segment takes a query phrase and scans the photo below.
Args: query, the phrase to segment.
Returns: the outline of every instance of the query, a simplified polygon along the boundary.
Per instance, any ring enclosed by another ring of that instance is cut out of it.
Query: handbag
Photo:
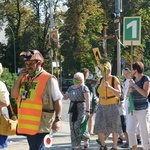
[[[14,113],[12,109],[11,104],[7,107],[11,107],[9,108],[11,109],[8,108],[9,114],[13,114],[14,115],[10,115],[10,118],[7,118],[4,114],[3,116],[2,111],[0,108],[0,134],[3,135],[7,136],[14,135],[16,134],[17,122],[18,124],[17,118],[14,114]]]
[[[10,118],[13,120],[17,120],[16,114],[15,114],[11,105],[11,104],[7,106],[8,111],[9,115],[9,119]]]

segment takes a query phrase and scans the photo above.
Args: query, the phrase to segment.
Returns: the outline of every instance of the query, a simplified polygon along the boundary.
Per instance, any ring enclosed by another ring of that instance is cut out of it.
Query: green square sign
[[[123,28],[123,44],[126,45],[131,45],[131,41],[133,45],[140,45],[141,43],[141,17],[124,17]]]

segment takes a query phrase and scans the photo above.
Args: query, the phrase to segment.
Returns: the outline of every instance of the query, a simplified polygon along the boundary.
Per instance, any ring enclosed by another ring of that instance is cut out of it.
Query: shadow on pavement
[[[16,142],[14,141],[20,142],[18,141],[26,140],[26,137],[11,137],[13,138],[9,137],[8,141],[10,142],[11,141]]]

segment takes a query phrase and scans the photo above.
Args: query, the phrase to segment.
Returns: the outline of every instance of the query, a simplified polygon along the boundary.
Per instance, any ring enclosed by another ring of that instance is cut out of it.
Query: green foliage
[[[7,22],[9,26],[7,27],[6,28],[6,37],[8,38],[8,42],[7,47],[3,47],[2,62],[3,63],[5,67],[9,68],[11,72],[14,72],[13,65],[15,64],[11,63],[4,63],[7,62],[14,62],[14,51],[16,52],[16,56],[17,68],[21,68],[23,66],[22,65],[19,60],[19,55],[21,51],[26,51],[30,49],[37,49],[42,52],[45,58],[49,48],[48,42],[49,40],[48,36],[49,22],[49,17],[47,13],[48,12],[47,10],[43,13],[41,13],[41,8],[43,9],[46,5],[45,0],[39,2],[37,1],[28,1],[28,2],[25,0],[23,4],[22,2],[24,1],[20,0],[17,1],[15,0],[12,1],[5,1],[1,3],[0,4],[1,9],[2,7],[2,11],[0,13],[0,20],[2,23]],[[45,22],[42,21],[42,18],[45,18]],[[23,5],[25,4],[26,1],[28,5]],[[41,15],[45,15],[44,17]],[[15,46],[14,48],[14,44],[15,42]]]
[[[54,8],[54,20],[55,28],[59,29],[60,35],[60,48],[54,49],[54,54],[56,50],[57,52],[62,55],[64,61],[62,63],[62,69],[67,75],[75,72],[79,70],[83,67],[88,67],[92,73],[96,64],[95,57],[94,57],[92,49],[96,47],[100,49],[101,54],[103,54],[102,41],[98,42],[97,41],[98,38],[102,38],[103,34],[102,29],[102,24],[107,22],[108,26],[107,35],[115,35],[114,19],[111,18],[111,14],[115,11],[115,4],[114,0],[67,0],[68,11],[65,13],[57,9],[57,8],[62,0],[57,0],[53,2]],[[50,15],[48,11],[49,9],[49,1],[45,0],[16,0],[7,1],[5,0],[1,0],[0,7],[0,24],[7,22],[12,29],[14,33],[15,38],[14,40],[12,32],[8,26],[6,29],[6,35],[8,39],[8,45],[0,44],[0,51],[1,61],[5,68],[9,68],[10,72],[14,72],[14,64],[11,62],[14,62],[14,41],[16,46],[15,48],[16,56],[17,68],[23,67],[19,60],[19,54],[21,51],[25,51],[29,49],[37,49],[41,51],[46,61],[45,67],[49,70],[51,65],[49,60],[53,58],[49,54],[50,50],[49,39]],[[121,28],[121,34],[120,39],[122,42],[123,32],[123,17],[141,16],[142,20],[142,32],[141,39],[142,43],[141,46],[134,46],[134,61],[139,60],[143,60],[145,67],[145,71],[148,72],[149,63],[148,62],[150,55],[150,48],[146,48],[146,42],[150,40],[150,36],[149,32],[150,26],[150,0],[122,0],[123,6],[123,11],[120,18]],[[115,37],[114,39],[107,39],[107,52],[109,57],[111,61],[116,63],[116,41]],[[127,49],[121,46],[121,59],[127,60],[125,66],[130,66],[131,61],[130,56],[130,45]]]
[[[10,92],[13,85],[17,78],[17,75],[13,73],[10,73],[8,68],[4,68],[3,72],[0,78],[2,82],[3,81],[5,83],[9,91]]]
[[[98,1],[94,0],[84,0],[86,1],[78,0],[79,1],[73,0],[69,0],[68,3],[68,7],[69,7],[66,18],[64,26],[61,29],[62,34],[61,35],[61,43],[63,43],[60,52],[64,57],[65,59],[63,63],[64,72],[67,74],[68,72],[73,73],[76,71],[80,71],[81,67],[86,67],[90,69],[93,73],[95,62],[94,55],[92,50],[93,46],[97,46],[96,40],[99,36],[101,33],[102,25],[103,21],[103,10],[101,9],[101,5]]]
[[[142,32],[141,30],[141,42],[142,42],[141,46],[134,46],[134,61],[138,60],[142,60],[149,58],[149,55],[144,54],[145,44],[148,39],[150,39],[149,28],[150,30],[150,23],[149,25],[150,19],[150,1],[148,0],[130,0],[124,1],[126,0],[122,1],[122,11],[120,20],[121,22],[121,40],[122,42],[123,34],[123,17],[141,16],[142,20],[141,25]],[[114,26],[113,22],[115,20],[110,17],[110,15],[111,13],[115,12],[115,7],[114,9],[115,4],[113,0],[100,0],[101,4],[102,2],[102,7],[107,17],[106,22],[108,22],[109,29],[107,33],[107,35],[114,34]],[[131,49],[129,45],[128,48],[125,48],[121,46],[121,59],[127,60],[126,61],[126,66],[130,66],[131,60],[131,55],[130,53]],[[116,41],[115,43],[114,40],[108,40],[108,55],[112,57],[112,56],[116,54],[114,53],[115,49],[114,45],[116,45]],[[114,58],[115,59],[116,55]]]
[[[149,58],[147,59],[146,57],[143,62],[145,67],[144,68],[144,74],[145,74],[150,76],[150,62]]]
[[[3,68],[3,72],[0,78],[1,81],[5,83],[7,88],[9,92],[10,93],[11,93],[11,89],[14,84],[14,82],[15,82],[17,78],[17,74],[11,73],[10,73],[8,68]],[[11,103],[13,108],[14,108],[14,109],[16,113],[16,101],[14,99],[10,98]]]

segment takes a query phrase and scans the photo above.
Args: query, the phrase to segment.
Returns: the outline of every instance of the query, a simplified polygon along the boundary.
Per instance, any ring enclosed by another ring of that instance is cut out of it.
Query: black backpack
[[[149,92],[148,98],[149,104],[150,102],[150,94]]]
[[[120,80],[121,88],[121,97],[119,98],[121,102],[122,100],[123,102],[123,86],[121,81]],[[103,76],[100,80],[99,84],[97,85],[96,92],[96,93],[99,98],[99,93],[97,91],[98,87],[100,86],[101,82],[104,77]],[[112,85],[111,85],[114,89],[114,86],[115,76],[112,76],[112,83],[111,81]],[[125,82],[125,81],[124,80],[124,82]]]
[[[146,77],[144,74],[141,79],[142,87],[143,89],[144,81]],[[149,92],[148,98],[149,104],[150,102],[150,94]],[[134,76],[133,78],[134,82],[136,78]]]

